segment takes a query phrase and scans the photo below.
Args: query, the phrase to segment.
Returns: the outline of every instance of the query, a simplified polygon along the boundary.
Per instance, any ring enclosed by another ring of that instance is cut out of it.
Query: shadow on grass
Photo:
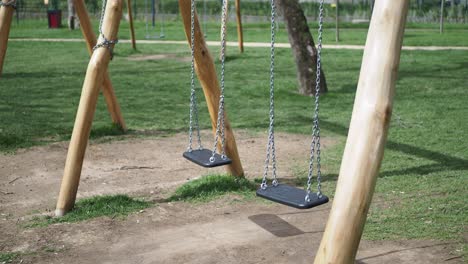
[[[29,141],[26,137],[22,137],[16,134],[12,134],[8,133],[10,134],[0,134],[0,149],[5,152],[14,152],[16,149],[25,147],[29,147],[33,145],[33,142]]]
[[[412,247],[401,249],[388,251],[384,253],[374,255],[367,257],[362,258],[356,261],[357,264],[363,264],[367,263],[362,260],[366,260],[382,257],[389,255],[394,254],[401,252],[413,250],[418,249],[430,248],[435,247],[446,246],[455,244],[457,243],[451,242],[448,242],[444,243],[439,243],[421,246]]]
[[[19,79],[17,78],[26,79],[32,78],[37,79],[46,79],[48,80],[56,78],[57,79],[63,78],[63,72],[52,72],[54,71],[48,72],[41,71],[31,72],[24,72],[18,71],[16,72],[9,72],[2,74],[2,78],[5,80],[12,79]],[[83,74],[83,72],[79,71],[70,71],[66,73],[71,76],[78,76]]]
[[[342,85],[340,89],[336,91],[334,91],[335,93],[344,94],[352,94],[356,93],[357,87],[357,83],[355,84],[350,84]]]
[[[245,58],[246,57],[238,54],[236,55],[226,55],[225,60],[225,62],[229,62],[238,60],[239,59]]]
[[[109,126],[105,126],[92,129],[90,134],[90,138],[93,139],[102,137],[107,136],[117,136],[126,134],[126,133],[120,125],[116,124],[112,124]]]
[[[410,155],[416,156],[437,162],[437,164],[420,166],[406,169],[390,171],[380,173],[380,177],[384,177],[398,175],[415,173],[420,175],[424,175],[438,171],[451,170],[468,170],[468,160],[455,157],[438,152],[402,143],[391,141],[387,141],[386,148]],[[335,133],[347,136],[348,132],[348,128],[339,124],[330,122],[325,120],[321,121],[322,128],[329,130]]]
[[[424,71],[414,69],[419,69],[421,68],[413,67],[405,69],[400,69],[398,73],[398,79],[403,79],[408,77],[411,78],[415,78],[415,77],[423,79],[456,79],[465,80],[467,76],[463,75],[458,75],[448,74],[447,72],[463,71],[463,70],[468,68],[468,62],[451,62],[459,64],[457,66],[451,67],[444,66],[442,71],[442,67],[428,68],[424,68]]]

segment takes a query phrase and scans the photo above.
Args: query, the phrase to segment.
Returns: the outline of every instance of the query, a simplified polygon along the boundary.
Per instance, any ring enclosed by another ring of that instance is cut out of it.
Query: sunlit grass
[[[104,216],[113,217],[119,217],[126,216],[131,213],[150,207],[152,203],[143,200],[135,199],[125,195],[110,195],[108,196],[99,196],[83,199],[78,201],[72,211],[66,214],[62,217],[52,217],[48,216],[42,217],[36,217],[24,226],[29,227],[37,227],[46,226],[51,224],[76,222]]]

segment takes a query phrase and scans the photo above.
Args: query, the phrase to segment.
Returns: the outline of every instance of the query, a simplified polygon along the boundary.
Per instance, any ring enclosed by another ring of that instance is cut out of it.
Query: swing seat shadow
[[[324,231],[303,232],[303,231],[274,214],[260,214],[256,215],[252,215],[247,218],[265,230],[277,237],[289,237],[301,235],[309,233],[320,233]]]

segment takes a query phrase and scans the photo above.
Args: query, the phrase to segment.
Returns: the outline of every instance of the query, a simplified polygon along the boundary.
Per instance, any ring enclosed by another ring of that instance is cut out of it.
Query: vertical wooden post
[[[0,6],[0,77],[2,74],[3,65],[7,49],[9,34],[14,10],[13,6]],[[10,1],[8,0],[0,0],[4,3],[8,3]]]
[[[444,14],[445,0],[441,0],[440,13],[440,25],[439,25],[440,27],[439,32],[440,30],[440,34],[442,34],[444,30]]]
[[[394,95],[404,30],[408,8],[409,0],[396,1],[392,0],[381,0],[375,2],[374,9],[367,39],[349,132],[342,162],[333,204],[323,237],[315,259],[315,264],[350,264],[355,262],[356,253],[359,245],[383,156],[392,111]]]
[[[242,54],[244,51],[243,35],[242,20],[241,11],[240,0],[235,0],[236,13],[237,23],[237,29],[238,37],[239,49]]]
[[[133,21],[133,17],[131,4],[131,0],[127,0],[127,8],[129,21],[130,27],[131,38],[132,46],[133,49],[136,50],[136,45],[135,34]]]
[[[335,38],[336,36],[336,42],[339,42],[339,0],[336,0],[336,14],[335,12],[336,18],[336,22],[335,20],[336,26],[336,33]]]
[[[106,48],[99,48],[93,52],[87,70],[73,131],[69,147],[60,191],[55,212],[56,216],[62,216],[74,207],[83,161],[88,140],[96,107],[99,90],[102,84],[110,59],[110,51]],[[102,29],[105,36],[110,40],[116,40],[120,21],[122,14],[122,0],[109,0],[106,7]],[[103,40],[100,35],[99,42]]]
[[[220,90],[214,63],[211,55],[209,52],[202,33],[197,15],[195,15],[195,65],[197,75],[203,89],[209,112],[211,119],[213,130],[215,133],[218,113]],[[227,166],[228,172],[235,176],[243,176],[244,173],[239,156],[235,139],[235,138],[225,110],[225,125],[226,147],[226,155],[231,158],[233,162]],[[179,7],[183,20],[186,36],[190,46],[191,44],[191,6],[190,1],[184,0],[179,0]]]
[[[102,91],[105,98],[106,104],[111,117],[113,123],[119,125],[125,132],[126,128],[124,119],[116,96],[110,79],[109,74],[106,69],[104,76]],[[93,51],[92,50],[95,45],[97,40],[91,25],[91,21],[87,12],[84,0],[74,0],[75,10],[77,16],[80,22],[80,27],[85,40],[89,54],[92,55]]]

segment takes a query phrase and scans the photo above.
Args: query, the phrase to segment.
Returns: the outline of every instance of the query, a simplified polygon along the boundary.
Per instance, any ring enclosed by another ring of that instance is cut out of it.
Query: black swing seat
[[[216,159],[212,162],[211,163],[210,159],[212,156],[212,150],[204,149],[195,149],[197,150],[187,151],[183,153],[183,157],[187,159],[192,162],[204,167],[210,168],[230,164],[232,163],[232,160],[227,157],[223,158],[220,154],[216,153],[214,157]]]
[[[307,193],[305,190],[290,186],[282,184],[278,184],[277,186],[269,186],[265,189],[258,189],[255,195],[269,200],[275,202],[289,206],[299,209],[309,209],[326,203],[330,200],[327,196],[323,195],[319,198],[316,193],[309,193],[310,201],[306,201],[305,197]]]

